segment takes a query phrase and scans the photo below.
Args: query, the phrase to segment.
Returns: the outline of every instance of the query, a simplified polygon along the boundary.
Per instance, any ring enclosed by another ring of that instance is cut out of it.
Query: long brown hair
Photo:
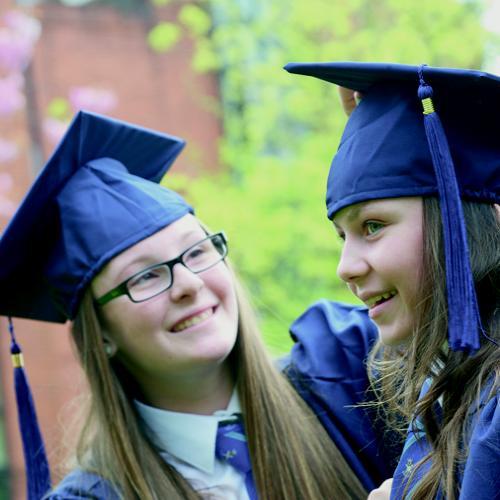
[[[426,462],[431,461],[430,469],[412,492],[411,500],[423,500],[435,497],[440,489],[446,499],[453,500],[458,497],[457,471],[461,469],[467,457],[470,432],[469,414],[478,404],[480,397],[487,400],[499,387],[500,375],[500,350],[497,344],[482,337],[481,347],[475,356],[449,350],[447,343],[447,306],[443,243],[439,204],[436,198],[423,198],[424,245],[421,296],[416,307],[417,319],[413,334],[407,345],[397,348],[377,345],[370,356],[372,384],[386,410],[386,417],[390,424],[405,432],[409,421],[418,416],[422,420],[431,451],[414,469],[413,473]],[[498,343],[500,338],[500,223],[493,205],[463,201],[464,215],[467,229],[471,265],[480,311],[482,326],[486,335]],[[423,384],[430,376],[432,381],[429,391],[419,400],[419,394]],[[442,406],[442,418],[438,420],[433,409],[439,400]],[[488,394],[482,394],[491,382],[492,387]]]
[[[328,498],[366,499],[365,490],[315,416],[294,390],[286,378],[276,369],[261,340],[254,313],[238,280],[234,278],[239,309],[238,338],[230,359],[236,371],[237,383],[248,440],[253,472],[260,498],[274,500],[296,500]],[[162,459],[150,442],[133,404],[133,398],[137,396],[137,386],[114,357],[110,362],[104,351],[101,328],[94,306],[91,291],[87,290],[72,329],[74,341],[90,386],[91,402],[87,419],[82,431],[77,450],[77,462],[83,469],[99,474],[115,485],[125,499],[155,500],[163,498],[184,500],[203,498],[202,493],[196,493],[184,478]]]

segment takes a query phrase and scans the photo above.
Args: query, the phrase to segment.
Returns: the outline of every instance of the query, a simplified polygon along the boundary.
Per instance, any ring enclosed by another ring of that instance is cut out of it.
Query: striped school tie
[[[248,449],[246,437],[244,433],[243,425],[239,422],[220,422],[217,433],[215,454],[217,458],[229,464],[239,471],[243,473],[245,477],[245,483],[250,500],[257,500],[258,496],[253,478],[250,457]]]
[[[406,499],[411,499],[416,488],[428,472],[432,464],[428,461],[422,465],[414,472],[416,464],[430,453],[432,449],[426,437],[425,429],[420,417],[414,419],[409,427],[407,436],[402,454],[394,474],[391,490],[390,500],[401,500],[406,490]],[[419,398],[422,398],[428,391],[433,380],[429,378],[424,383]],[[440,404],[436,403],[434,409],[439,419],[441,415],[442,411]],[[442,500],[442,495],[440,491],[433,500]]]

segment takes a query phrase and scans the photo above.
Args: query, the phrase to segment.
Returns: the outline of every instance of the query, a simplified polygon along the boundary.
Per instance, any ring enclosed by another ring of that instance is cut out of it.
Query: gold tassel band
[[[423,114],[426,115],[434,113],[435,110],[434,109],[433,103],[431,97],[422,99],[423,110]]]
[[[24,366],[24,362],[22,353],[17,353],[19,354],[12,354],[11,357],[14,368],[19,368]]]

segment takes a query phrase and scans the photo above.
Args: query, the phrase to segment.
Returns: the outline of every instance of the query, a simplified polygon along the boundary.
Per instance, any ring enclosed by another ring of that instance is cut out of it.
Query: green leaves
[[[47,115],[52,118],[60,120],[67,120],[71,113],[69,102],[66,98],[57,97],[52,99],[49,103],[47,107]]]
[[[167,22],[163,22],[158,24],[152,29],[150,31],[147,38],[149,46],[156,52],[166,52],[174,46],[180,38],[181,34],[180,28],[175,24]]]
[[[324,197],[327,173],[347,119],[342,112],[335,87],[319,80],[288,74],[281,68],[289,61],[345,60],[386,61],[416,64],[425,63],[464,67],[479,67],[483,58],[484,32],[480,23],[480,0],[420,0],[397,0],[333,2],[329,0],[261,1],[210,0],[203,3],[205,10],[195,4],[183,4],[179,11],[179,24],[196,43],[192,66],[200,71],[218,71],[224,133],[220,141],[220,174],[201,175],[196,180],[170,175],[164,180],[169,186],[181,188],[197,209],[197,215],[215,230],[224,229],[229,236],[230,256],[253,295],[267,344],[276,352],[285,351],[290,345],[288,327],[310,302],[322,297],[352,302],[353,298],[335,274],[341,246],[326,216]]]
[[[211,27],[212,23],[210,16],[202,9],[194,4],[187,4],[182,7],[179,14],[178,19],[189,31],[194,36],[202,36],[206,35]]]

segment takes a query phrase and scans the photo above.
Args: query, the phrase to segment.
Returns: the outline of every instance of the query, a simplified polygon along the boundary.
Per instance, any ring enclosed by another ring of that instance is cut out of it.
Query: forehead
[[[175,257],[189,246],[206,236],[199,220],[191,214],[187,214],[176,221],[130,247],[111,259],[103,268],[94,280],[95,283],[124,281],[128,275],[138,271],[141,266],[145,267],[159,262],[168,260]]]
[[[335,225],[343,225],[348,224],[357,220],[365,215],[388,214],[414,214],[418,215],[421,213],[422,201],[422,197],[402,197],[400,198],[389,198],[370,200],[365,201],[348,206],[342,209],[333,216],[332,220]]]

